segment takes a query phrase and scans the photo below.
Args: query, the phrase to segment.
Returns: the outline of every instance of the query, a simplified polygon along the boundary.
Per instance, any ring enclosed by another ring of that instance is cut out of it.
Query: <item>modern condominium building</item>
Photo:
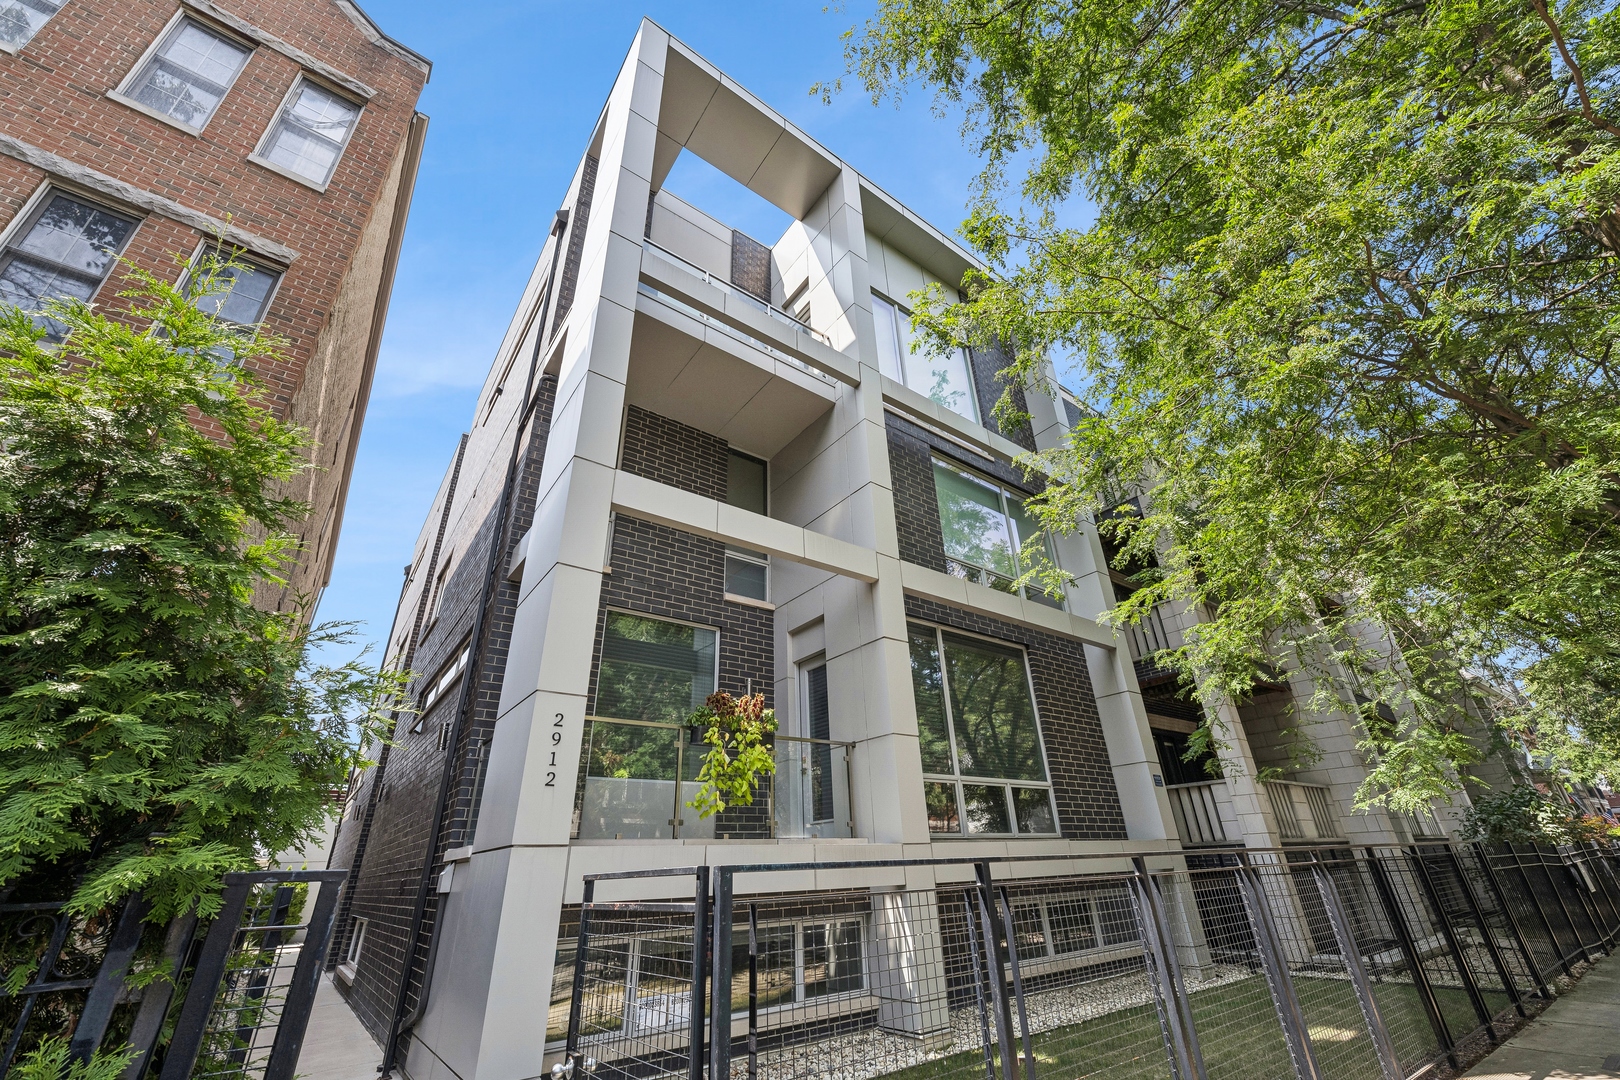
[[[78,297],[115,312],[126,309],[124,261],[167,280],[183,279],[205,250],[224,249],[240,263],[230,294],[208,300],[226,320],[265,325],[287,341],[285,363],[244,359],[263,379],[266,399],[279,416],[310,429],[316,467],[297,480],[292,493],[315,509],[298,527],[304,548],[285,585],[257,598],[265,607],[310,608],[329,577],[427,122],[415,107],[431,68],[427,60],[388,37],[350,0],[8,0],[0,5],[0,302],[35,311],[46,297]]]
[[[1024,502],[1042,489],[1016,462],[1026,452],[1060,444],[1076,417],[1073,401],[1018,391],[1031,423],[1004,431],[992,416],[1005,360],[994,352],[912,350],[907,298],[932,283],[953,289],[975,262],[969,253],[658,26],[644,21],[615,82],[416,544],[388,647],[389,660],[418,672],[415,708],[351,792],[332,864],[351,868],[332,965],[352,1008],[415,1080],[535,1077],[554,1060],[562,1022],[552,1007],[586,873],[720,863],[817,863],[941,856],[1146,852],[1160,858],[1325,838],[1397,841],[1406,825],[1350,807],[1363,771],[1349,718],[1321,720],[1312,733],[1325,755],[1271,783],[1262,769],[1288,769],[1285,704],[1309,690],[1281,679],[1230,710],[1222,778],[1182,760],[1199,714],[1168,673],[1138,659],[1178,640],[1183,613],[1167,610],[1127,634],[1096,621],[1129,583],[1091,526],[1041,540]],[[704,819],[690,805],[703,749],[684,722],[713,691],[763,694],[777,714],[776,767],[753,802]],[[725,207],[692,205],[664,184],[680,155],[695,155],[792,217],[781,236],[756,239],[726,224]],[[846,978],[861,980],[863,925],[802,921],[792,927],[794,955],[838,952]],[[1073,579],[1063,596],[1014,587],[1032,539]],[[803,875],[831,888],[845,871]],[[1104,926],[1074,939],[1108,942]]]

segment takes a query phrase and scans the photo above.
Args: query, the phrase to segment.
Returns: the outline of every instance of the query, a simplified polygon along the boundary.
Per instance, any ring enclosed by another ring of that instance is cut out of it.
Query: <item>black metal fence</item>
[[[194,914],[160,927],[146,921],[149,905],[137,895],[117,909],[89,916],[68,913],[63,902],[0,904],[0,1080],[5,1080],[15,1062],[50,1038],[67,1039],[70,1061],[88,1061],[97,1050],[133,1052],[122,1080],[184,1080],[189,1077],[291,1080],[320,975],[320,962],[330,942],[339,887],[347,872],[340,871],[268,871],[225,875],[221,910],[201,929]]]
[[[1435,844],[1400,848],[1331,846],[1215,853],[702,867],[587,877],[575,948],[563,1061],[553,1075],[621,1080],[677,1077],[735,1080],[1038,1080],[1172,1076],[1176,1080],[1405,1080],[1440,1062],[1471,1056],[1556,992],[1558,980],[1620,941],[1620,878],[1613,849],[1500,848]],[[656,893],[645,878],[691,877],[691,900],[597,901],[600,882]],[[784,883],[834,874],[837,888],[791,888]]]

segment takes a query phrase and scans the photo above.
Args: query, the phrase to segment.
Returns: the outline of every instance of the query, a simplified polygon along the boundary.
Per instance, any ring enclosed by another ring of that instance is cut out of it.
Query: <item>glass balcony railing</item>
[[[750,806],[730,806],[718,815],[702,819],[690,805],[699,791],[698,775],[708,748],[689,727],[640,721],[588,718],[584,783],[576,806],[575,837],[581,839],[655,840],[690,839],[779,839],[851,837],[850,760],[853,744],[778,735],[774,737],[775,776],[763,776]]]
[[[708,283],[742,299],[751,306],[765,313],[788,328],[803,330],[824,344],[832,347],[830,337],[796,318],[788,312],[769,304],[726,279],[715,275],[695,263],[649,239],[643,239],[643,246],[671,260],[693,275],[700,277]]]

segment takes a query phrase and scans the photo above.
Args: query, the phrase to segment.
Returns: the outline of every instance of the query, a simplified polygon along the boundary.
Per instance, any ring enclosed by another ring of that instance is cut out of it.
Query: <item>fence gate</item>
[[[222,906],[201,944],[158,1080],[226,1080],[292,1080],[333,929],[339,889],[347,870],[324,871],[268,871],[225,874]],[[311,885],[319,887],[311,912],[307,897]],[[296,906],[302,919],[290,917]]]
[[[113,908],[88,916],[67,912],[65,902],[0,904],[0,1080],[44,1038],[69,1032],[69,1061],[86,1062],[99,1050],[128,1047],[134,1052],[121,1080],[185,1080],[192,1077],[240,1077],[244,1080],[291,1080],[332,930],[338,889],[348,872],[340,871],[273,871],[225,874],[221,909],[198,941],[196,915],[184,916],[165,927],[146,922],[149,906],[138,894]],[[162,975],[136,990],[126,985],[139,962],[142,976]],[[144,955],[156,956],[157,971],[146,969]]]
[[[695,883],[693,902],[595,902],[596,881],[653,876],[639,873],[595,875],[585,878],[569,1005],[565,1061],[552,1069],[554,1077],[597,1075],[615,1080],[650,1080],[661,1077],[701,1077],[704,1045],[704,985],[712,953],[708,943],[708,867],[689,869]]]

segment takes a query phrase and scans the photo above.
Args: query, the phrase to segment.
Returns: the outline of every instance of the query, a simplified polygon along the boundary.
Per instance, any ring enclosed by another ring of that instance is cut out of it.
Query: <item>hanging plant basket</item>
[[[762,776],[775,774],[774,735],[777,724],[774,711],[765,707],[763,693],[735,698],[729,694],[721,692],[708,696],[704,706],[691,714],[687,724],[694,745],[701,743],[709,747],[698,775],[699,789],[695,798],[687,804],[703,818],[713,817],[732,805],[751,806]]]

